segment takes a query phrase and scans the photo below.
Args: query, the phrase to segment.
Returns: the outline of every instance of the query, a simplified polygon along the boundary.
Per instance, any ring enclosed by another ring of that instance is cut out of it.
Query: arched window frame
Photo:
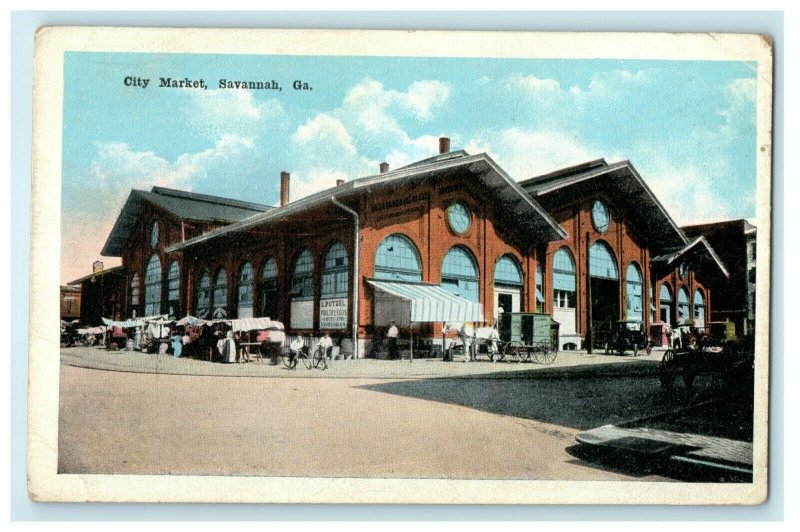
[[[254,279],[252,263],[248,261],[242,264],[239,270],[239,274],[237,290],[237,318],[246,318],[253,317],[254,309]]]
[[[278,272],[276,259],[272,257],[268,257],[265,261],[262,267],[260,279],[260,301],[259,312],[261,316],[276,319],[278,316],[279,305],[278,284]]]
[[[161,311],[161,298],[162,276],[162,271],[160,257],[156,254],[152,254],[145,268],[144,299],[144,316],[160,315]]]
[[[340,241],[335,241],[329,248],[325,256],[321,281],[321,299],[340,298],[346,298],[348,295],[349,283],[349,263],[346,249]]]
[[[619,273],[615,255],[613,250],[609,244],[602,240],[598,240],[589,248],[589,273],[591,277],[619,280]]]
[[[376,279],[397,280],[412,282],[422,282],[422,273],[421,260],[417,247],[411,239],[400,233],[393,233],[384,238],[377,247],[375,254],[374,276]]]
[[[659,311],[658,319],[670,324],[672,317],[673,296],[671,286],[667,283],[661,283],[659,291],[659,305],[658,307]],[[666,314],[666,320],[664,318],[663,314]]]
[[[211,319],[211,277],[208,271],[204,270],[201,274],[198,280],[197,289],[196,308],[195,312],[197,318],[207,319]]]
[[[626,319],[631,320],[644,320],[643,283],[643,278],[641,269],[636,261],[631,261],[626,270]]]
[[[681,323],[685,322],[691,319],[691,309],[689,301],[689,294],[687,289],[684,285],[678,289],[678,304],[677,308],[678,312],[678,322]]]
[[[228,303],[227,299],[228,291],[228,283],[226,268],[222,267],[218,269],[214,279],[212,306],[212,316],[214,319],[225,318],[228,316]]]
[[[173,260],[170,264],[167,277],[167,307],[169,318],[173,319],[178,317],[180,302],[180,266],[177,260]]]
[[[441,286],[452,293],[475,303],[479,303],[479,282],[480,272],[476,258],[470,250],[464,246],[456,245],[449,249],[442,260],[441,275]]]
[[[130,307],[131,305],[130,314],[135,317],[137,308],[140,302],[140,281],[139,277],[138,272],[134,272],[131,278],[130,285]]]
[[[493,279],[494,284],[519,288],[523,287],[523,278],[521,265],[515,256],[507,253],[500,256],[495,263]]]
[[[694,315],[695,326],[700,327],[705,327],[706,308],[705,295],[701,289],[696,289],[694,293],[694,299],[693,297],[694,306],[694,310],[693,317]]]
[[[575,261],[570,249],[566,247],[561,247],[553,254],[553,305],[557,308],[576,308],[577,304],[577,277]]]
[[[313,254],[307,249],[303,249],[298,253],[293,262],[291,278],[291,296],[292,300],[296,301],[313,299],[314,295],[313,285],[314,265]]]

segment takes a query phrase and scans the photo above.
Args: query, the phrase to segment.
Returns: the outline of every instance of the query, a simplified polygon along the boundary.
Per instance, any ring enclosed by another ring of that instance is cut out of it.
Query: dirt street
[[[422,394],[394,393],[392,386],[403,388],[403,380],[194,376],[102,371],[62,365],[60,395],[59,473],[196,474],[229,474],[279,476],[327,476],[493,478],[615,480],[634,479],[594,467],[567,454],[578,428],[466,407],[456,402],[432,400]],[[458,397],[462,380],[434,380],[437,388],[451,387],[447,395]],[[486,380],[484,386],[503,387],[503,381]],[[425,387],[424,380],[413,381],[413,387]]]

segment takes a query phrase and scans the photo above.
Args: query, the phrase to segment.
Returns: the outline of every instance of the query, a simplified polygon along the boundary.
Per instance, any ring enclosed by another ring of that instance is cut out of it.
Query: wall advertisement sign
[[[314,300],[307,300],[305,301],[293,301],[291,304],[290,327],[293,329],[313,329],[313,320]]]
[[[320,302],[320,329],[346,329],[347,325],[348,298],[336,298],[334,299],[322,299]]]

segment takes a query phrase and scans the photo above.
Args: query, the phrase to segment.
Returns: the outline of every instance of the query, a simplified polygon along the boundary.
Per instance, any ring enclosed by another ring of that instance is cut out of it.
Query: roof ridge
[[[150,193],[166,196],[170,196],[178,198],[230,206],[234,206],[251,210],[266,211],[272,209],[273,207],[253,202],[204,194],[158,186],[153,186]]]
[[[545,182],[549,180],[559,178],[576,175],[600,168],[609,166],[605,158],[599,158],[562,168],[543,174],[526,179],[519,182],[521,186],[532,184],[537,184]]]

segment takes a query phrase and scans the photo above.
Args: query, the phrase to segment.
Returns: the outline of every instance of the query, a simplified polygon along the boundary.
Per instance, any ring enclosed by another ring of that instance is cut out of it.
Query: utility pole
[[[588,231],[586,233],[586,268],[587,290],[587,312],[588,322],[587,333],[588,339],[587,344],[587,354],[593,354],[593,337],[592,302],[591,280],[590,265],[590,257],[589,253],[590,245],[590,235]]]

